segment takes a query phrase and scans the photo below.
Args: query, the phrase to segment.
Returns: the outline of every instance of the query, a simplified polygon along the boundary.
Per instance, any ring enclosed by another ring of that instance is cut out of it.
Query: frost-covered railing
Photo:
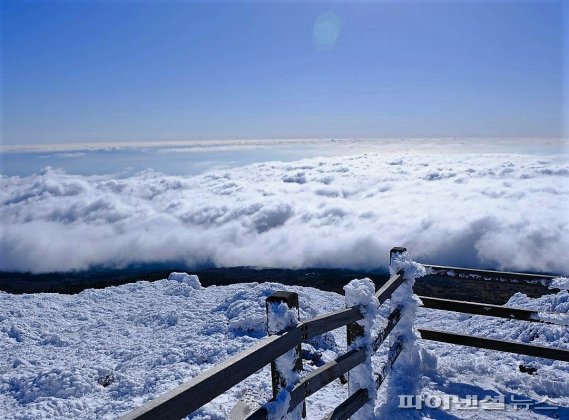
[[[258,419],[306,416],[303,406],[305,399],[336,379],[344,380],[347,373],[350,396],[325,418],[331,419],[368,418],[373,409],[377,387],[381,385],[404,348],[411,344],[414,336],[411,329],[414,313],[412,294],[412,276],[406,275],[404,267],[395,263],[407,252],[405,248],[393,248],[390,254],[391,278],[376,292],[370,279],[354,280],[346,288],[346,308],[299,323],[294,311],[298,306],[298,295],[285,292],[278,292],[267,299],[268,330],[271,335],[246,350],[127,414],[121,419],[180,419],[190,414],[267,365],[271,364],[273,387],[273,399],[252,413],[244,411],[234,418]],[[300,353],[300,344],[316,336],[341,327],[347,327],[348,341],[348,352],[301,377],[302,361]],[[375,337],[371,338],[371,327],[379,305],[391,298],[392,310],[384,327]],[[387,360],[375,378],[371,368],[371,356],[392,333],[396,336],[390,340],[390,347]],[[409,320],[396,326],[403,317]]]
[[[399,376],[413,376],[413,360],[416,353],[415,336],[412,325],[418,301],[426,308],[451,311],[526,321],[568,325],[558,314],[473,302],[460,301],[423,296],[415,297],[412,290],[414,278],[426,274],[433,274],[461,279],[465,278],[532,283],[550,283],[554,276],[546,276],[417,264],[410,261],[405,248],[392,248],[390,255],[390,278],[376,293],[370,280],[354,280],[346,288],[346,308],[301,322],[297,319],[298,297],[295,293],[278,292],[267,298],[267,328],[270,335],[244,351],[124,416],[123,419],[177,419],[187,416],[270,363],[274,398],[252,413],[247,406],[232,411],[233,419],[299,418],[306,416],[303,404],[305,399],[335,380],[340,379],[343,383],[348,373],[349,397],[325,418],[331,419],[364,419],[372,417],[377,389],[381,385],[404,350],[405,359]],[[427,329],[418,329],[422,339],[565,361],[569,361],[569,350]],[[324,333],[342,327],[347,327],[348,352],[303,376],[300,344]],[[378,307],[390,298],[391,310],[384,326],[375,337],[371,338],[371,327]],[[371,357],[389,337],[390,344],[387,360],[375,377],[371,367]]]
[[[524,321],[569,326],[569,317],[565,314],[531,310],[474,302],[444,299],[427,296],[419,296],[423,307],[432,309],[449,311]],[[564,361],[569,362],[569,351],[557,348],[475,336],[428,329],[419,329],[422,338],[429,340],[524,355]],[[556,276],[472,269],[423,264],[428,274],[460,280],[466,279],[546,285],[551,287]]]
[[[449,277],[459,279],[469,279],[493,281],[534,284],[541,284],[546,285],[557,276],[547,275],[512,272],[508,272],[488,270],[483,270],[467,268],[424,264],[423,265],[427,270],[427,274],[432,274],[444,277]]]

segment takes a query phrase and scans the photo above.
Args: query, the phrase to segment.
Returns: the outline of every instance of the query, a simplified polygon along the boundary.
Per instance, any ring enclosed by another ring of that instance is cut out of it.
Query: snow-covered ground
[[[170,279],[151,283],[141,282],[99,290],[88,290],[76,295],[43,294],[15,295],[0,293],[0,408],[1,418],[113,418],[172,388],[253,344],[265,335],[265,298],[275,291],[284,289],[299,292],[301,321],[345,306],[344,296],[311,288],[285,286],[275,283],[257,283],[201,288],[195,277],[175,276]],[[463,410],[454,405],[452,412],[426,407],[421,410],[399,409],[399,416],[428,416],[434,418],[569,418],[569,392],[569,363],[558,362],[418,340],[421,363],[417,386],[420,394],[442,397],[476,395],[480,400],[486,395],[494,397],[504,393],[507,404],[513,396],[518,400],[531,399],[534,404],[547,398],[559,408],[497,411],[487,410]],[[415,326],[470,333],[481,336],[502,338],[569,348],[569,327],[522,322],[418,309]],[[266,367],[200,410],[193,418],[224,418],[238,400],[265,401],[271,397],[269,371]],[[303,351],[313,361],[305,361],[306,371],[346,351],[345,329],[340,329],[315,339]],[[320,418],[346,397],[347,388],[336,381],[308,399],[308,418]],[[532,299],[520,294],[513,295],[509,305],[569,313],[569,293],[564,290],[538,299]],[[382,413],[393,410],[389,397],[399,388],[389,380],[380,389],[376,406]],[[385,344],[372,359],[374,369],[378,369],[387,354]],[[378,327],[389,312],[389,301],[379,310]],[[538,369],[534,375],[520,372],[519,363]],[[398,378],[398,364],[389,378]]]

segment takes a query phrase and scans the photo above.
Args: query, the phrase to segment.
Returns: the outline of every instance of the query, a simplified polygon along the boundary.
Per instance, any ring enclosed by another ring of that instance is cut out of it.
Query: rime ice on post
[[[381,409],[380,416],[387,417],[398,412],[399,395],[417,395],[417,388],[418,374],[420,370],[420,356],[415,342],[418,334],[413,325],[417,308],[420,301],[413,292],[413,286],[416,278],[426,275],[426,270],[422,265],[411,260],[406,248],[395,247],[390,252],[390,273],[391,277],[403,270],[404,281],[391,296],[390,303],[392,310],[401,304],[403,308],[400,320],[389,336],[389,342],[392,346],[399,337],[403,337],[403,349],[394,368],[395,372],[390,376],[385,405]]]
[[[390,252],[390,275],[392,276],[403,270],[404,281],[392,295],[390,301],[391,305],[391,309],[395,309],[398,305],[403,305],[403,311],[401,319],[390,336],[390,345],[401,335],[404,337],[406,350],[413,347],[417,333],[413,327],[413,323],[418,305],[421,301],[414,295],[413,288],[415,279],[426,275],[426,269],[420,264],[412,261],[408,253],[406,248],[395,247]],[[402,355],[409,352],[404,350]]]
[[[349,393],[350,395],[356,392],[360,389],[367,389],[369,400],[363,407],[354,414],[351,418],[357,420],[361,420],[373,418],[376,395],[376,388],[371,365],[371,356],[373,353],[371,331],[379,303],[375,295],[375,285],[369,278],[353,280],[344,287],[345,293],[346,306],[350,307],[358,305],[364,318],[356,323],[348,325],[348,351],[360,348],[366,348],[366,360],[349,372]]]
[[[268,419],[280,419],[284,417],[288,419],[300,419],[303,412],[303,403],[295,408],[292,412],[287,414],[287,410],[289,406],[290,396],[289,392],[299,380],[299,373],[302,369],[301,346],[299,345],[271,363],[271,371],[273,390],[273,401],[265,405],[268,410]],[[278,291],[269,296],[266,301],[267,321],[267,329],[268,335],[278,334],[296,326],[299,322],[298,317],[299,305],[298,294],[292,292]]]

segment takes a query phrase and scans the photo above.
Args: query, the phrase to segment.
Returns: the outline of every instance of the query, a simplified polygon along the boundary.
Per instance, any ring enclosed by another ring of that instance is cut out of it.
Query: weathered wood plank
[[[295,386],[290,392],[290,400],[288,412],[292,411],[308,397],[321,389],[342,375],[355,367],[364,361],[366,356],[365,349],[357,349],[344,354],[336,359],[307,374],[304,379]],[[261,407],[249,416],[246,420],[253,420],[266,419],[268,414],[265,408]]]
[[[381,371],[379,372],[375,381],[376,385],[376,389],[380,387],[391,371],[393,366],[404,347],[404,341],[402,336],[399,336],[396,340],[392,345],[389,351],[387,361],[383,365]]]
[[[369,398],[367,389],[360,389],[345,400],[339,405],[329,414],[322,419],[325,420],[346,420],[359,410],[361,407],[367,403]]]
[[[398,305],[389,315],[387,319],[387,323],[385,327],[380,331],[378,335],[375,339],[373,343],[373,348],[374,352],[378,350],[381,345],[391,332],[397,324],[401,318],[403,311],[403,305]]]
[[[282,335],[271,336],[262,340],[250,348],[201,374],[189,381],[145,404],[122,417],[124,419],[143,419],[161,416],[165,419],[182,418],[199,408],[271,362],[303,341],[319,335],[330,330],[342,327],[363,318],[357,306],[343,309],[308,320]]]
[[[392,293],[403,283],[404,279],[403,273],[404,272],[400,271],[389,279],[376,293],[376,296],[378,300],[380,305],[384,303],[386,300],[390,298]]]
[[[423,296],[418,296],[423,303],[422,307],[433,309],[443,310],[480,315],[535,322],[554,324],[557,323],[538,319],[539,312],[524,309],[488,304],[464,301],[452,300]]]
[[[366,354],[365,349],[357,349],[344,354],[340,356],[336,359],[307,374],[305,378],[291,391],[290,411],[303,401],[304,399],[318,391],[330,383],[337,379],[343,374],[357,366],[365,360]]]
[[[343,420],[347,419],[359,410],[362,406],[366,404],[369,398],[367,389],[359,389],[339,405],[329,414],[322,419],[325,420]],[[404,345],[403,338],[399,336],[389,350],[388,359],[383,366],[375,381],[376,386],[378,389],[391,371],[391,370],[402,350]]]
[[[543,275],[512,272],[506,272],[487,270],[481,270],[456,267],[423,264],[425,268],[427,268],[428,273],[451,278],[461,278],[487,280],[513,282],[522,282],[532,284],[546,284],[557,276],[549,275]]]
[[[340,328],[357,321],[363,319],[363,316],[357,307],[353,307],[349,308],[341,309],[334,312],[316,317],[306,321],[299,325],[303,332],[302,340],[307,340],[314,337],[335,329]]]
[[[361,363],[365,358],[365,353],[362,349],[349,352],[313,371],[306,376],[291,392],[291,399],[289,412],[307,397],[320,389]],[[356,306],[336,311],[332,313],[320,316],[307,321],[298,327],[303,331],[302,339],[306,340],[331,330],[342,327],[364,318]],[[263,406],[247,417],[247,420],[267,419],[267,411]],[[388,323],[384,332],[384,338],[378,337],[382,342],[398,321],[398,319],[390,326],[396,317],[395,310],[388,319]],[[396,280],[397,276],[391,280]]]
[[[122,417],[123,420],[134,419],[178,419],[183,418],[265,366],[301,342],[302,336],[300,328],[297,327],[281,335],[276,335],[266,338],[240,353],[204,372],[196,377],[136,409]]]
[[[467,346],[499,351],[544,358],[569,362],[569,350],[554,348],[538,345],[533,345],[503,340],[499,340],[460,334],[428,329],[418,329],[423,339],[447,343]]]
[[[290,412],[307,397],[313,394],[345,373],[357,366],[365,360],[365,349],[357,349],[347,353],[311,372],[298,384],[291,390],[291,398],[288,412]],[[379,347],[395,326],[401,317],[403,307],[400,305],[389,315],[387,325],[379,334],[374,343],[374,352]],[[398,346],[397,354],[391,358],[382,371],[383,376],[387,376],[388,371],[394,363],[402,347],[400,340],[392,347],[391,352]],[[258,420],[267,418],[267,411],[263,406],[249,416],[246,420]]]

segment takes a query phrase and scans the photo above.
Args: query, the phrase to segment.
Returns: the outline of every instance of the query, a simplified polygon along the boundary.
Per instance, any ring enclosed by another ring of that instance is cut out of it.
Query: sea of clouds
[[[365,153],[349,156],[331,156],[291,162],[267,162],[185,176],[165,174],[149,170],[125,177],[73,175],[60,170],[48,168],[29,176],[0,176],[0,218],[2,222],[0,270],[41,272],[81,270],[96,266],[123,267],[131,263],[157,263],[182,261],[189,265],[213,264],[217,266],[325,267],[377,268],[386,266],[389,249],[394,246],[406,246],[415,260],[438,264],[567,274],[566,258],[569,247],[569,163],[566,156],[553,154],[473,153]]]

